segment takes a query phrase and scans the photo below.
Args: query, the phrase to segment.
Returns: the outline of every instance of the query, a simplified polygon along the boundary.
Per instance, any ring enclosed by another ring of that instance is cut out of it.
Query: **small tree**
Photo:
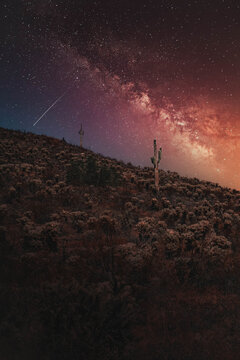
[[[87,163],[86,164],[84,177],[85,183],[86,183],[90,185],[97,185],[98,181],[98,167],[96,161],[93,157],[89,156],[87,159]]]
[[[111,185],[115,186],[119,185],[120,181],[121,183],[121,178],[119,174],[116,170],[116,168],[112,166],[110,169],[110,171],[111,177],[110,175],[111,181]]]
[[[75,185],[79,185],[83,183],[83,175],[84,175],[82,167],[79,162],[72,162],[70,165],[69,169],[67,171],[67,176],[66,180],[68,184]]]
[[[101,186],[108,185],[111,181],[111,174],[110,169],[105,166],[102,166],[99,171],[98,176],[98,185]]]

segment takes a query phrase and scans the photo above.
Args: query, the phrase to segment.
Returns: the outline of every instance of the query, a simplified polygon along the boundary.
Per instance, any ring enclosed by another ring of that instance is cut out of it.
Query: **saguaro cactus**
[[[155,139],[153,143],[154,145],[154,156],[152,157],[151,158],[152,163],[154,166],[155,184],[156,190],[159,190],[159,175],[158,168],[161,158],[162,150],[161,146],[158,152],[157,151],[157,146],[156,141]]]
[[[84,132],[82,128],[82,123],[81,126],[79,133],[80,137],[80,146],[81,148],[83,144],[83,140]]]

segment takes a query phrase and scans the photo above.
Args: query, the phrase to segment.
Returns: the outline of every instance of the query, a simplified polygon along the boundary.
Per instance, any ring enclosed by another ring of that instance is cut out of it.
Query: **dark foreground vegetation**
[[[240,351],[240,215],[240,192],[211,183],[182,177],[175,173],[160,171],[160,191],[156,195],[153,184],[153,170],[149,168],[140,169],[96,154],[53,138],[0,129],[0,359],[5,360],[53,360],[136,359],[143,360],[238,359]]]

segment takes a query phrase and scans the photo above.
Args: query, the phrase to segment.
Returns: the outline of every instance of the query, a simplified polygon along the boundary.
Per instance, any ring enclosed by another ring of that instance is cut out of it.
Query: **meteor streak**
[[[37,120],[33,125],[34,126],[49,112],[51,108],[53,108],[67,93],[73,88],[71,87],[69,88],[56,100],[51,105]]]

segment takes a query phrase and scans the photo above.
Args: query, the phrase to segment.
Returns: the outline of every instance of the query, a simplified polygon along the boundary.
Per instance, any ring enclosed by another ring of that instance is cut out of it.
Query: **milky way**
[[[43,1],[21,1],[3,2],[1,27],[2,49],[0,54],[1,72],[0,126],[31,131],[66,138],[69,142],[78,143],[78,131],[82,122],[86,135],[84,141],[86,147],[98,152],[143,166],[150,166],[153,138],[163,147],[162,168],[178,172],[183,175],[214,181],[226,186],[240,188],[240,168],[239,161],[240,139],[240,78],[240,47],[239,6],[237,1],[114,1]],[[33,123],[67,90],[71,89],[61,101],[32,128]]]

